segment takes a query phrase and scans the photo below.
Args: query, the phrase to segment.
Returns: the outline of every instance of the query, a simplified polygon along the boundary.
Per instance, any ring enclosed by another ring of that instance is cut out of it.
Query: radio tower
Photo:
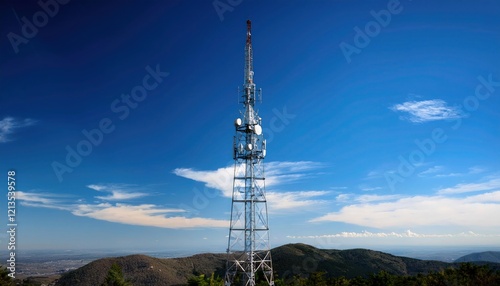
[[[265,281],[269,285],[274,285],[272,263],[270,250],[267,205],[265,194],[265,184],[263,160],[266,154],[266,143],[262,133],[261,120],[254,108],[257,97],[261,99],[261,90],[256,90],[256,86],[253,80],[253,57],[251,39],[251,21],[247,20],[247,34],[245,50],[245,65],[243,90],[240,103],[244,104],[244,113],[240,111],[243,119],[239,118],[235,120],[236,133],[233,145],[233,157],[235,161],[232,198],[231,219],[229,231],[225,280],[225,285],[256,285],[256,280]]]

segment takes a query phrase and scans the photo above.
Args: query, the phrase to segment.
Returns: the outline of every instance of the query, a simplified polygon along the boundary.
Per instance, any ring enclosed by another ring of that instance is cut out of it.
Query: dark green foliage
[[[456,267],[450,267],[439,271],[426,274],[410,275],[412,276],[391,274],[385,271],[381,271],[368,277],[359,277],[348,279],[342,276],[325,279],[325,273],[321,272],[312,273],[306,278],[296,276],[284,283],[280,279],[276,280],[280,283],[275,285],[306,286],[496,286],[500,285],[500,271],[495,271],[486,265],[477,265],[469,263],[464,263]]]
[[[215,277],[214,273],[209,277],[205,277],[204,273],[198,276],[189,278],[188,281],[188,286],[224,286],[224,282],[222,278],[218,277],[219,276]]]
[[[10,276],[9,278],[8,274],[10,273],[7,268],[3,267],[0,267],[0,285],[10,286],[11,285],[15,285]]]
[[[132,284],[128,282],[124,279],[122,269],[117,263],[113,263],[109,271],[104,283],[103,282],[102,286],[131,286]]]

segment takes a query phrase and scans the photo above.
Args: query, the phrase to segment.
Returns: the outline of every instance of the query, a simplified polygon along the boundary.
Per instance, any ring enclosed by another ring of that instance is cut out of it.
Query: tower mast
[[[245,49],[245,64],[243,89],[240,103],[244,105],[243,119],[239,118],[235,120],[236,133],[233,143],[233,159],[235,160],[232,198],[231,219],[228,242],[225,281],[225,285],[256,285],[257,280],[264,281],[269,285],[274,285],[272,264],[269,239],[269,229],[267,209],[267,202],[265,194],[265,181],[263,160],[266,154],[266,142],[262,134],[261,119],[254,108],[257,95],[260,99],[261,90],[257,90],[253,78],[253,56],[251,38],[251,21],[247,20],[247,33]]]

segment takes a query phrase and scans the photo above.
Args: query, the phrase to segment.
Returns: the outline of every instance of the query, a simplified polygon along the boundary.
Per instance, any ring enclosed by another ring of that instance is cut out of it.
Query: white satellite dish
[[[241,126],[242,122],[243,121],[239,118],[237,118],[234,123],[236,127],[237,127]]]
[[[265,157],[266,155],[266,140],[263,140],[262,143],[262,156]]]
[[[256,135],[261,135],[262,133],[262,128],[261,126],[257,124],[257,125],[254,126],[254,131]]]
[[[249,145],[248,143],[246,147],[248,151],[251,151],[253,148],[253,146],[250,142]]]

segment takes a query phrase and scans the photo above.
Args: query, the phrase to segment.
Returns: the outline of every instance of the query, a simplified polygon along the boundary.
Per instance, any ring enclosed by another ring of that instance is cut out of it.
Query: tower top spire
[[[251,21],[247,19],[247,33],[245,49],[245,60],[244,83],[244,90],[245,96],[244,103],[253,105],[255,99],[255,84],[253,78],[254,74],[253,67],[253,55],[251,39]]]
[[[251,21],[249,20],[247,20],[247,38],[246,43],[247,45],[251,45]]]

